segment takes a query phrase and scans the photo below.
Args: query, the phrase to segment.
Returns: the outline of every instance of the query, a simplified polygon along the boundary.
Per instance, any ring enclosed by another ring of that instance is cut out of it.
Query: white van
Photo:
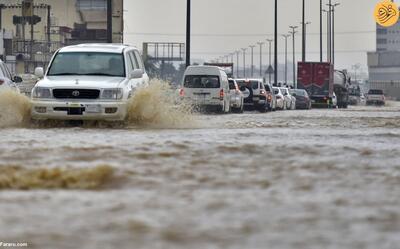
[[[230,112],[230,92],[228,78],[227,74],[221,69],[215,66],[190,66],[185,70],[182,87],[180,91],[180,95],[191,102],[199,108],[208,110],[211,109],[219,112],[226,113]]]

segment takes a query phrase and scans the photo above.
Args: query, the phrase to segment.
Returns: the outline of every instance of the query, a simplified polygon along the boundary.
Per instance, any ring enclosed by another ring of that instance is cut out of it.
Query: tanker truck
[[[335,70],[334,75],[334,91],[336,95],[337,99],[337,104],[338,108],[347,108],[349,104],[349,94],[350,78],[346,70]]]

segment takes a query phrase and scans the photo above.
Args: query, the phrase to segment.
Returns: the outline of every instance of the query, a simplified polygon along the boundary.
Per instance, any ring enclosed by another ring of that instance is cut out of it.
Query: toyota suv
[[[381,105],[381,106],[385,105],[385,96],[382,90],[378,89],[372,89],[370,90],[369,91],[367,95],[366,104],[367,105]]]
[[[95,120],[118,121],[124,120],[127,115],[127,102],[134,94],[137,87],[148,84],[149,78],[145,70],[141,55],[137,49],[126,45],[104,44],[84,44],[65,47],[57,51],[51,60],[46,72],[41,68],[35,68],[35,75],[41,79],[32,90],[32,118],[39,120],[53,119],[70,120]]]
[[[267,101],[267,93],[264,85],[262,81],[263,80],[253,79],[235,79],[238,84],[245,98],[244,101],[245,107],[252,107],[255,109],[259,110],[261,112],[265,112],[269,109],[269,105]]]

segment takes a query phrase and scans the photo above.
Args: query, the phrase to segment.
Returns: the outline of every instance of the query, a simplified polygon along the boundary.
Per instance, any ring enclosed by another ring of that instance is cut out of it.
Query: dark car
[[[311,109],[312,104],[309,96],[306,90],[302,89],[290,89],[290,93],[296,98],[296,109]]]

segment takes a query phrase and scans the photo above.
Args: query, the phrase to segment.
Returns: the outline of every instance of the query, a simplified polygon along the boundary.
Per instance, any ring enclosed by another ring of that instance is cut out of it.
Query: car
[[[148,85],[149,79],[144,66],[143,61],[138,49],[129,45],[106,44],[82,44],[80,45],[69,46],[59,49],[53,56],[45,73],[42,67],[35,68],[35,75],[40,78],[32,90],[31,97],[32,107],[31,112],[33,120],[71,120],[122,121],[126,119],[128,110],[128,103],[138,87]]]
[[[271,111],[276,111],[277,107],[277,102],[275,94],[273,90],[273,89],[272,85],[268,83],[264,83],[264,86],[266,90],[267,94],[267,100],[270,112]]]
[[[242,92],[241,92],[237,83],[234,79],[230,78],[228,79],[231,97],[231,108],[233,112],[242,113],[243,113],[244,107],[244,96]]]
[[[377,105],[381,106],[385,105],[386,99],[383,90],[379,89],[370,89],[366,97],[366,105]]]
[[[291,95],[288,88],[284,87],[280,87],[281,91],[285,99],[286,107],[287,108],[285,109],[294,110],[296,106],[296,98]]]
[[[180,90],[180,96],[190,102],[201,111],[214,111],[222,113],[229,113],[231,105],[231,97],[227,73],[217,66],[190,66],[185,70],[182,87]]]
[[[280,88],[276,87],[273,87],[273,90],[276,97],[276,108],[280,110],[286,110],[286,106],[287,107],[285,98]]]
[[[244,103],[245,107],[259,110],[261,112],[265,112],[268,110],[269,106],[267,100],[267,93],[264,86],[263,81],[260,79],[236,79],[241,91],[243,92],[244,98]]]
[[[296,98],[296,109],[311,109],[311,105],[312,106],[310,98],[306,90],[302,89],[290,89],[290,94]]]
[[[13,75],[10,71],[5,63],[1,60],[0,61],[0,89],[10,89],[19,93],[20,91],[18,86],[16,85],[22,82],[22,78],[18,76]]]

